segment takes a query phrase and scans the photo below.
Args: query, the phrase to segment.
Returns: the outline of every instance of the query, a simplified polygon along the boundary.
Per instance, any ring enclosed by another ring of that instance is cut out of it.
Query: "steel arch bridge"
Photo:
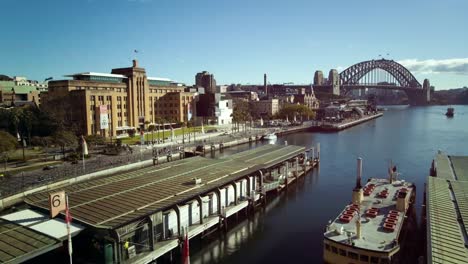
[[[371,60],[358,63],[351,66],[346,69],[339,74],[340,78],[340,86],[343,88],[351,86],[361,86],[365,85],[374,87],[380,83],[385,83],[385,80],[391,80],[395,81],[386,83],[394,83],[396,87],[403,89],[405,88],[422,89],[422,85],[417,80],[411,72],[402,65],[392,60],[380,59],[382,60]],[[388,73],[387,76],[372,75],[371,72],[379,69]],[[362,80],[366,81],[363,84]],[[386,79],[382,79],[383,76]]]
[[[340,73],[339,74],[339,80],[340,90],[345,94],[354,89],[373,88],[377,88],[397,90],[404,90],[412,104],[426,104],[430,99],[430,92],[429,81],[425,80],[423,85],[419,82],[411,72],[402,65],[392,60],[381,59],[379,60],[371,60],[360,62],[349,67]]]

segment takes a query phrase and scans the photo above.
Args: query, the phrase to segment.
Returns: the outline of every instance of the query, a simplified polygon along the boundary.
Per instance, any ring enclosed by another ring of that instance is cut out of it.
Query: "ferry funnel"
[[[362,158],[358,157],[360,158],[357,158],[357,170],[356,187],[354,188],[358,189],[362,188],[361,182],[362,174]]]

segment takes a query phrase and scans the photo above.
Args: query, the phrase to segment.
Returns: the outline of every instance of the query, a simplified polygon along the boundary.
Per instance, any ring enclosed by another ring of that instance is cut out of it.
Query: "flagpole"
[[[69,204],[68,195],[66,195],[66,220],[67,228],[68,240],[68,244],[69,258],[70,264],[72,264],[72,250],[73,252],[72,245],[72,240],[70,228],[70,221],[71,223],[69,208]]]

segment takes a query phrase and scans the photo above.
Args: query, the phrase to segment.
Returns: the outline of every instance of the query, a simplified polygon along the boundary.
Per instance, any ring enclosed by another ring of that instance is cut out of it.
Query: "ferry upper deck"
[[[345,207],[338,217],[337,217],[327,226],[327,230],[324,235],[326,239],[355,248],[380,252],[388,252],[392,251],[398,247],[398,239],[405,217],[406,207],[399,204],[406,203],[414,190],[413,184],[402,180],[397,180],[390,183],[388,179],[377,179],[373,178],[363,187],[363,198],[360,206],[356,204],[351,203]],[[360,236],[358,233],[358,222],[360,218]],[[332,247],[330,251],[335,251]]]

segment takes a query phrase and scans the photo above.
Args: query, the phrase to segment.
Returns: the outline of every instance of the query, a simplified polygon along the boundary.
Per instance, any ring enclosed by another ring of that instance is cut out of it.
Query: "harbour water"
[[[455,106],[455,117],[450,119],[445,116],[446,107],[441,106],[421,107],[391,106],[382,117],[337,133],[300,133],[278,138],[277,144],[284,144],[284,140],[290,144],[308,146],[321,142],[321,162],[319,171],[314,171],[287,191],[271,199],[266,209],[247,219],[242,220],[225,235],[214,234],[200,242],[191,252],[191,263],[198,264],[221,263],[322,263],[322,242],[324,227],[330,219],[336,216],[351,199],[351,191],[356,177],[355,161],[358,156],[363,157],[363,179],[370,177],[386,177],[388,164],[391,159],[397,166],[402,178],[417,184],[416,214],[420,214],[425,180],[429,173],[430,162],[439,149],[454,155],[468,155],[468,106]],[[221,156],[258,146],[264,142],[257,145],[245,145],[224,151]]]

